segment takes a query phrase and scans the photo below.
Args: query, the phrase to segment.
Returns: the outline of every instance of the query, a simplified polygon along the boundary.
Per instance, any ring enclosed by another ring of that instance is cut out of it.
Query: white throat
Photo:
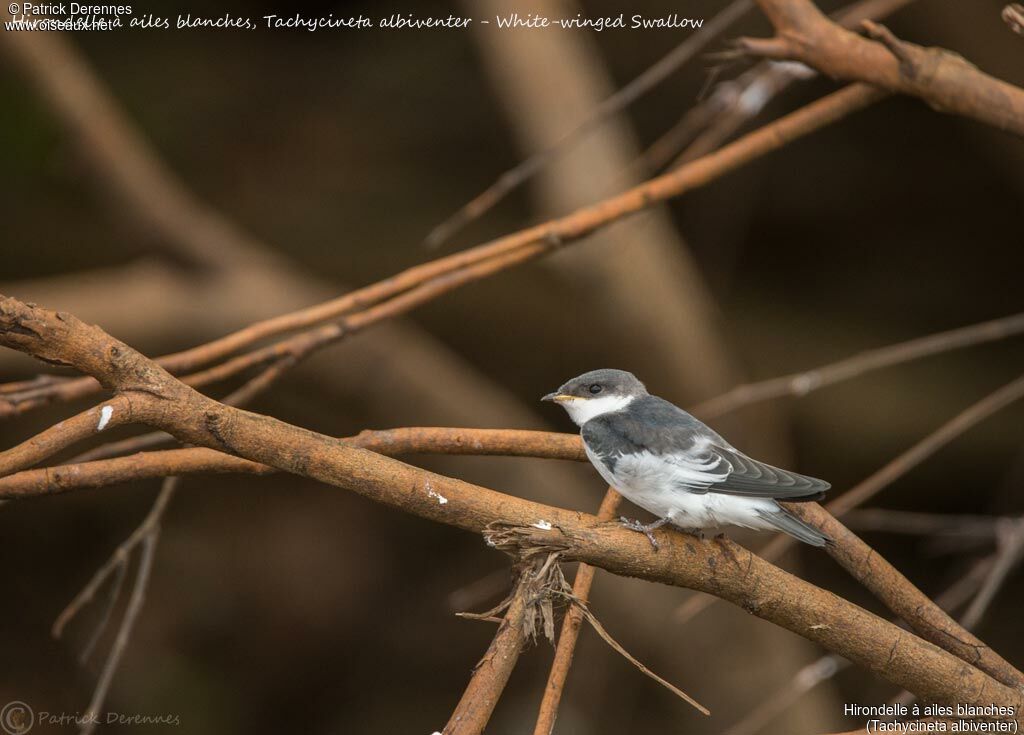
[[[592,419],[602,415],[620,410],[627,406],[634,400],[636,396],[620,395],[609,395],[598,398],[575,398],[566,400],[561,403],[574,423],[581,426]]]

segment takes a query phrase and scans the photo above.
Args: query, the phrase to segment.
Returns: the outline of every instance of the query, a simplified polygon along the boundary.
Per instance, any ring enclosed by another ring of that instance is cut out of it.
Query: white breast
[[[779,508],[770,498],[754,498],[698,491],[727,478],[730,467],[718,467],[717,461],[689,462],[678,456],[667,458],[647,452],[618,456],[613,472],[585,445],[587,455],[602,477],[632,502],[661,518],[667,518],[676,526],[687,529],[706,529],[726,525],[735,525],[753,528],[769,528],[757,510],[772,512]],[[687,487],[693,488],[699,492],[688,491]]]

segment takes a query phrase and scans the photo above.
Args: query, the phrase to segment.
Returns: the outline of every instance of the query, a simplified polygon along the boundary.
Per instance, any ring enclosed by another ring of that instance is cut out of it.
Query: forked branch
[[[837,79],[867,83],[889,91],[918,97],[936,109],[974,119],[1024,137],[1024,90],[984,73],[957,54],[938,48],[926,48],[897,38],[883,26],[865,20],[864,28],[872,39],[865,38],[842,27],[820,12],[811,0],[755,0],[774,26],[775,36],[771,38],[743,38],[738,46],[750,54],[769,58],[799,61]]]

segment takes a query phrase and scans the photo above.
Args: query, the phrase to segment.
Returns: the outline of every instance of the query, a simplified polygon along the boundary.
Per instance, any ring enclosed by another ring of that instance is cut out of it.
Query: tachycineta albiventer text
[[[587,455],[601,476],[630,501],[656,515],[660,520],[646,525],[622,519],[629,528],[645,533],[657,549],[652,530],[666,523],[694,532],[726,525],[781,531],[813,546],[822,546],[832,539],[784,509],[777,501],[807,501],[820,499],[831,485],[821,480],[773,467],[745,456],[702,422],[666,400],[649,394],[644,386],[633,374],[620,370],[605,369],[588,372],[563,384],[558,390],[542,399],[560,404],[579,427]]]

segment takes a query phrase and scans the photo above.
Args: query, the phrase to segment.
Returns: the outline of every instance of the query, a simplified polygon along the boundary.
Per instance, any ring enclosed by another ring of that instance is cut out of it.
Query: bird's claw
[[[621,515],[619,521],[624,527],[637,532],[643,533],[647,538],[656,552],[661,549],[652,531],[667,523],[667,519],[660,519],[649,524],[644,524],[637,520],[629,519]]]

